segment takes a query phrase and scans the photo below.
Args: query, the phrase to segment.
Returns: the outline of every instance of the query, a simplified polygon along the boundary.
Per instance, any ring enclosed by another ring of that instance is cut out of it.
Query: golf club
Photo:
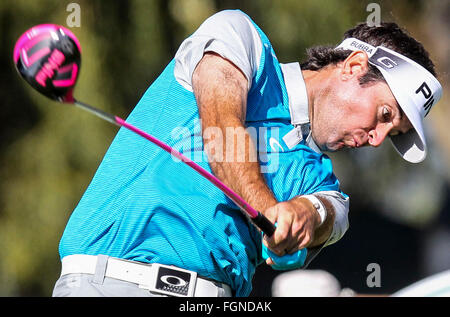
[[[270,237],[275,232],[275,226],[263,215],[252,207],[244,200],[216,177],[182,154],[156,138],[128,123],[123,119],[100,110],[77,100],[73,96],[73,91],[78,77],[81,64],[81,45],[73,33],[64,27],[52,24],[43,24],[34,27],[25,32],[18,40],[15,46],[13,56],[14,62],[19,73],[31,86],[44,95],[49,98],[63,103],[72,104],[118,126],[123,127],[145,138],[185,163],[207,179],[226,194],[251,220],[263,233]]]

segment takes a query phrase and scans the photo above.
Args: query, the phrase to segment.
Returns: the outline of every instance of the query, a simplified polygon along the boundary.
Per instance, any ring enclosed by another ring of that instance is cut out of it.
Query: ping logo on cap
[[[426,82],[423,82],[420,86],[415,92],[417,94],[421,92],[425,98],[427,100],[423,106],[423,107],[425,111],[425,116],[428,115],[429,111],[430,111],[431,107],[434,103],[433,93],[432,92],[428,85],[427,86]]]

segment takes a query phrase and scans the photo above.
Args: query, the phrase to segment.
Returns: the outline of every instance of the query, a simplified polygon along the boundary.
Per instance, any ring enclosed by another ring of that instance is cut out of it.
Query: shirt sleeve
[[[241,70],[248,80],[248,87],[251,88],[252,80],[258,69],[262,50],[262,41],[256,28],[248,17],[244,13],[239,10],[225,10],[215,14],[209,18],[188,38],[181,44],[175,56],[175,67],[174,74],[177,81],[185,88],[192,92],[192,75],[198,63],[206,52],[214,52],[226,59],[230,61]]]
[[[341,193],[337,191],[325,191],[314,193],[315,196],[323,197],[333,206],[335,213],[335,218],[332,232],[329,238],[324,245],[324,247],[335,243],[343,237],[349,226],[348,216],[349,208],[349,197],[345,196]]]

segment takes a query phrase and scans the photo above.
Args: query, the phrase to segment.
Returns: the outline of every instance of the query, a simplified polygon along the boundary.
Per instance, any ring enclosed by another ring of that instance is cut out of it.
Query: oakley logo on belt
[[[160,277],[160,280],[168,286],[175,287],[181,287],[188,286],[189,284],[189,282],[184,280],[177,276],[170,275],[167,275]]]
[[[187,272],[178,271],[176,270],[164,267],[160,267],[158,272],[156,284],[155,289],[163,291],[173,293],[177,295],[183,296],[187,296],[190,284],[191,274]]]
[[[197,277],[197,273],[187,270],[181,269],[176,267],[152,263],[152,270],[156,273],[152,283],[150,285],[142,286],[141,287],[149,289],[152,292],[171,296],[184,297],[192,297],[194,294],[195,286]]]

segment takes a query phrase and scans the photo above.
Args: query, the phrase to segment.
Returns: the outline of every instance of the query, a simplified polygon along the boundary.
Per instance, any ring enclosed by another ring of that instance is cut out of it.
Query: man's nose
[[[378,124],[375,129],[372,129],[368,134],[368,144],[374,147],[377,147],[381,145],[391,130],[392,128],[392,124],[388,123],[384,123],[386,124]]]

